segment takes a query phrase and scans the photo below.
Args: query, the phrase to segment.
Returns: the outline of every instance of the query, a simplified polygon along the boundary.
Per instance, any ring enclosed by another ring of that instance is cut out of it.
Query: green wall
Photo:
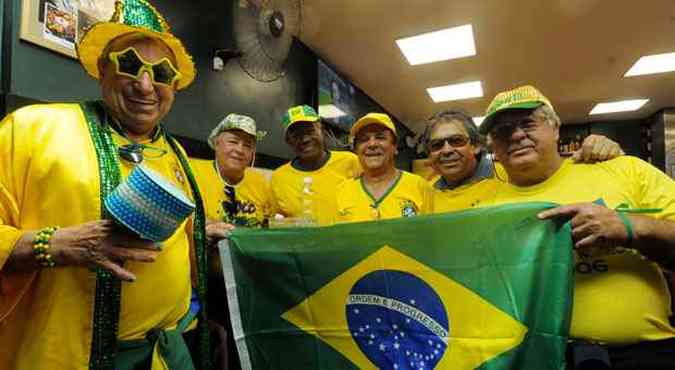
[[[0,78],[2,78],[2,74],[3,68],[2,62],[3,48],[1,42],[2,44],[2,38],[4,22],[4,1],[6,0],[0,0]],[[5,93],[2,90],[2,85],[0,82],[0,94],[1,94]],[[1,108],[0,106],[0,112],[1,110],[2,106]]]
[[[10,94],[40,101],[57,101],[95,98],[99,95],[98,88],[95,81],[87,77],[76,60],[50,51],[44,48],[19,40],[19,34],[21,14],[21,0],[3,0],[7,1],[13,1],[13,24],[12,63],[11,67],[12,73]],[[15,107],[9,107],[8,111]]]

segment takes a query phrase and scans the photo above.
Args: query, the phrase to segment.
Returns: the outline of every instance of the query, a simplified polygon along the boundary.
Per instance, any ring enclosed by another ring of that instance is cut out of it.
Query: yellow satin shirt
[[[4,265],[16,242],[24,230],[34,230],[55,225],[65,227],[101,219],[101,207],[98,161],[83,113],[78,104],[50,104],[25,107],[9,115],[0,122],[0,269]],[[79,370],[88,369],[96,279],[96,274],[86,267],[56,267],[23,274],[0,272],[0,369],[22,369]],[[122,282],[119,334],[121,340],[140,339],[152,328],[172,329],[188,309],[191,293],[190,244],[186,222],[163,245],[161,252],[154,263],[127,262],[124,267],[136,275],[137,281],[130,283]],[[166,150],[166,154],[156,159],[146,158],[142,163],[161,174],[191,197],[187,178],[169,144],[161,137],[150,145]],[[121,161],[121,172],[125,178],[132,168],[132,164]],[[115,144],[123,145],[129,142],[120,136],[114,135]]]

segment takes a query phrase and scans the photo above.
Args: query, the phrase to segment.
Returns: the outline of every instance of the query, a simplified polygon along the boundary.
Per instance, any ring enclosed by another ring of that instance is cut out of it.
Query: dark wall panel
[[[640,121],[618,121],[614,122],[595,122],[590,125],[590,130],[592,134],[599,134],[604,135],[620,144],[622,148],[627,154],[643,158],[645,158],[645,154],[643,151],[643,146],[641,140],[641,133],[640,129],[642,122]]]
[[[3,67],[4,63],[2,57],[3,59],[3,53],[6,46],[2,44],[4,35],[4,14],[5,0],[0,0],[0,75],[4,80]],[[4,83],[0,83],[0,94],[4,93],[3,89]]]
[[[665,129],[664,110],[651,117],[649,122],[650,136],[648,139],[650,139],[651,144],[652,164],[665,172],[665,155],[666,151],[665,144]]]

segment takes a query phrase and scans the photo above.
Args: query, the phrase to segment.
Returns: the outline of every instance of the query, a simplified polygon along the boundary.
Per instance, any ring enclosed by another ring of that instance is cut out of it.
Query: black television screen
[[[318,92],[319,101],[318,112],[323,121],[339,131],[348,132],[357,119],[371,112],[375,112],[388,113],[385,109],[345,78],[323,61],[318,59]],[[396,126],[399,135],[399,140],[408,135],[413,133],[395,117],[390,114],[392,120]]]
[[[344,79],[322,61],[318,60],[318,67],[319,103],[318,112],[324,122],[328,123],[344,131],[348,131],[358,116],[356,89],[350,82]]]
[[[341,130],[348,131],[356,120],[366,114],[372,112],[377,112],[388,113],[382,107],[349,81],[341,76],[332,68],[322,61],[318,59],[318,69],[319,103],[318,112],[323,121]],[[396,118],[392,116],[392,120],[396,123]],[[400,126],[400,122],[397,122],[397,126]]]

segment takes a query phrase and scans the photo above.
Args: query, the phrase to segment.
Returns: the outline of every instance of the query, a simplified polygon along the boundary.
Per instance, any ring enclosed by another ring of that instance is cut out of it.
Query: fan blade
[[[265,82],[273,81],[284,75],[285,63],[293,40],[293,36],[298,34],[300,27],[300,5],[298,0],[243,0],[254,6],[243,7],[234,5],[234,22],[235,40],[238,48],[243,54],[239,61],[242,68],[254,79]],[[271,28],[270,22],[273,16],[277,23]]]

